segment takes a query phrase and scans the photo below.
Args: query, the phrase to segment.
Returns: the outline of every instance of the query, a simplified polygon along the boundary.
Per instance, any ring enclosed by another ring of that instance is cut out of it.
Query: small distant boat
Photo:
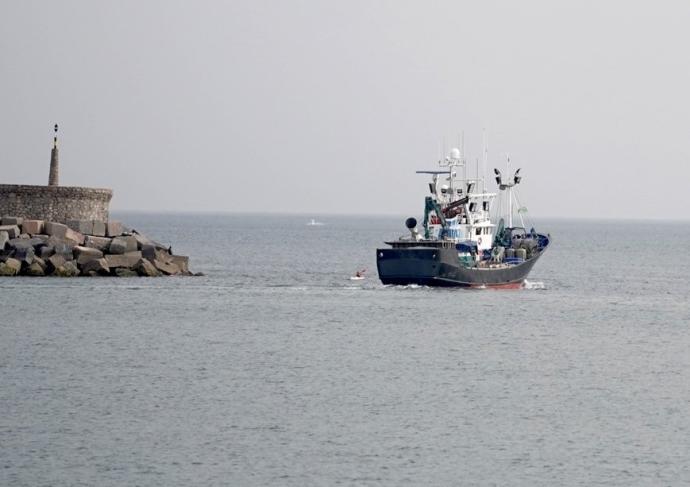
[[[358,270],[354,275],[350,277],[350,280],[363,280],[367,277],[365,275],[366,269],[361,269],[363,270]]]
[[[324,223],[316,221],[316,220],[312,218],[307,224],[307,226],[320,226],[324,225]]]

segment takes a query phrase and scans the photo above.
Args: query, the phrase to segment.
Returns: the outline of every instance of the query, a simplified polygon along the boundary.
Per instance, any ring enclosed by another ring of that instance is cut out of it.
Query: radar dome
[[[459,160],[461,158],[461,154],[459,149],[457,148],[452,148],[450,154],[451,159]]]

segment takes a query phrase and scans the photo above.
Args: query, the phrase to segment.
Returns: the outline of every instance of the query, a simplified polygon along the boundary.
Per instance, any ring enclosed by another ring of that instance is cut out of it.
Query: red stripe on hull
[[[523,281],[518,282],[501,284],[490,284],[472,285],[471,287],[475,289],[521,289],[523,286]]]

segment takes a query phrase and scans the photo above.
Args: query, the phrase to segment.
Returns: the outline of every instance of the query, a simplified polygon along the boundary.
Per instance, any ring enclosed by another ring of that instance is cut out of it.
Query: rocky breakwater
[[[65,224],[12,217],[3,217],[0,223],[0,276],[58,276],[62,277],[85,276],[152,277],[166,275],[193,275],[189,270],[188,257],[173,255],[171,249],[148,238],[135,230],[126,228],[120,222],[93,220],[70,220]]]

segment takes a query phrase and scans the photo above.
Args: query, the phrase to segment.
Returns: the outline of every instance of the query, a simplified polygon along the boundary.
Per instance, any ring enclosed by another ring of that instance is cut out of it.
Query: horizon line
[[[236,210],[187,210],[173,209],[169,210],[153,209],[111,209],[110,213],[153,214],[158,214],[205,215],[279,215],[315,217],[388,217],[403,218],[407,216],[403,213],[366,213],[356,212],[352,213],[344,212],[314,212],[310,213],[302,211],[278,211]],[[656,222],[690,222],[690,218],[658,217],[603,216],[566,216],[550,215],[536,217],[537,220],[562,220],[585,221],[610,221],[645,222],[653,221]]]

